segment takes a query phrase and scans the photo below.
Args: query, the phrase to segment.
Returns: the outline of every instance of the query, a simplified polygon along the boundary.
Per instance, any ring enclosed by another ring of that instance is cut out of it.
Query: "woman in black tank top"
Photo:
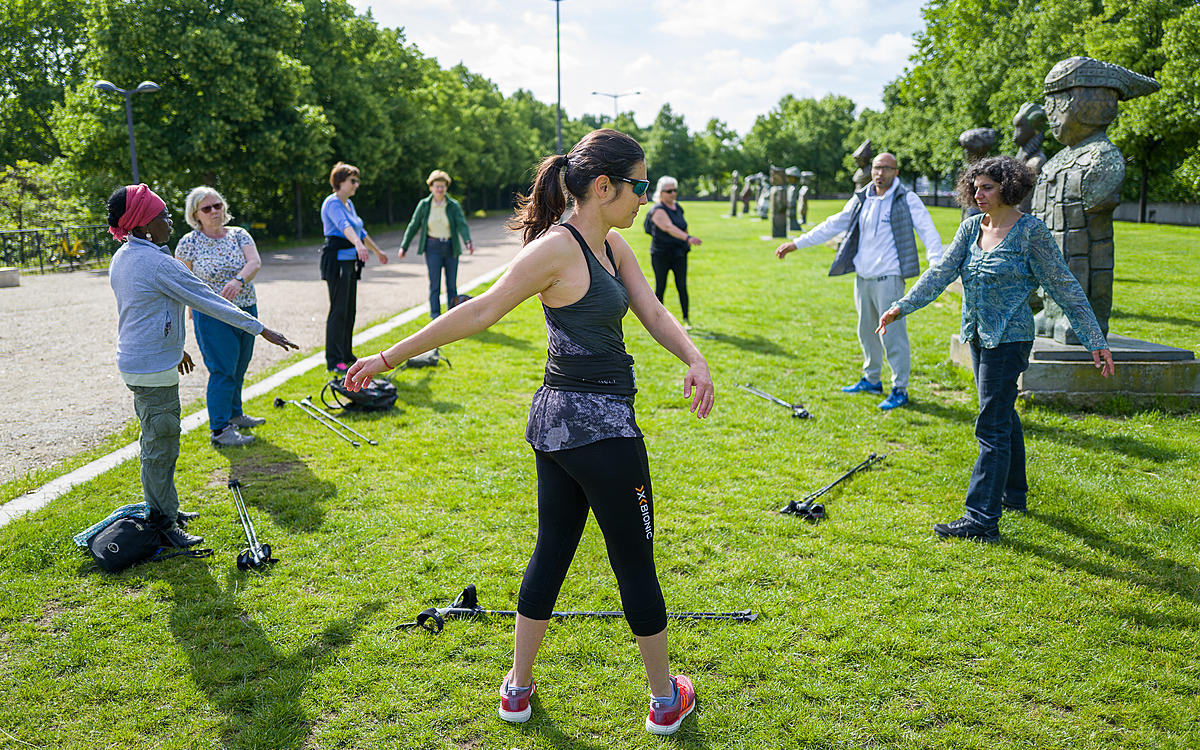
[[[648,184],[643,149],[630,137],[606,128],[588,134],[566,155],[549,156],[541,163],[533,188],[509,226],[522,231],[525,247],[502,276],[487,292],[447,312],[413,335],[374,356],[358,359],[345,378],[347,386],[357,391],[378,374],[418,354],[483,331],[529,297],[537,295],[545,307],[549,355],[544,383],[534,397],[526,436],[535,452],[539,483],[538,540],[520,590],[517,611],[513,667],[502,681],[499,714],[507,721],[522,722],[530,717],[529,699],[534,692],[533,665],[558,594],[590,511],[603,531],[627,619],[636,638],[653,696],[645,727],[654,734],[672,734],[696,703],[689,678],[668,673],[665,603],[653,564],[653,500],[645,447],[633,413],[635,383],[631,358],[625,350],[620,320],[630,308],[657,342],[689,366],[682,382],[692,412],[703,419],[714,405],[713,384],[704,358],[681,326],[656,299],[625,240],[613,229],[630,227],[645,199]],[[567,207],[568,193],[575,206],[568,224],[557,225]]]

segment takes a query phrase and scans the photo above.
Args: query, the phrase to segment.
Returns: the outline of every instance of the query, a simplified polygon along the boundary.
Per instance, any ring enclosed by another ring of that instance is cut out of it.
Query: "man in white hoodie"
[[[181,514],[173,476],[179,451],[181,409],[178,394],[178,375],[190,373],[195,365],[184,349],[185,338],[184,311],[186,305],[284,348],[299,349],[279,333],[266,329],[263,324],[219,295],[172,256],[166,245],[173,225],[164,202],[145,185],[121,187],[108,200],[110,232],[118,240],[126,240],[110,262],[109,277],[118,307],[117,365],[124,382],[134,394],[134,406],[141,425],[140,453],[143,494],[151,513],[148,519],[176,548],[200,544],[204,538],[187,533],[178,523],[193,514]]]
[[[858,337],[864,358],[862,378],[856,383],[842,388],[842,392],[882,394],[882,365],[885,356],[893,375],[891,394],[878,405],[881,410],[887,411],[908,404],[908,382],[911,368],[909,343],[906,326],[889,325],[885,335],[876,334],[879,317],[905,294],[905,279],[919,276],[920,268],[914,230],[924,244],[929,265],[935,264],[942,255],[941,239],[927,209],[917,195],[903,187],[898,178],[898,162],[891,153],[883,153],[874,158],[871,171],[872,181],[852,196],[843,209],[794,241],[785,242],[777,248],[776,255],[781,259],[794,250],[823,243],[841,232],[845,233],[830,271],[830,277],[855,272],[855,302],[858,313]]]

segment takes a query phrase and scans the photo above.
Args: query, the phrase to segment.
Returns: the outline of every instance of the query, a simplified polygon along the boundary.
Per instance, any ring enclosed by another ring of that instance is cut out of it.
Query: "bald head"
[[[875,195],[881,196],[889,190],[898,173],[898,163],[894,155],[884,152],[875,157],[872,163],[872,183],[875,190]]]

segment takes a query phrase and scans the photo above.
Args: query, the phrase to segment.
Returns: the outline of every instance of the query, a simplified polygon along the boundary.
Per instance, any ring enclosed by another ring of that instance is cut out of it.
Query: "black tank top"
[[[669,257],[682,257],[688,253],[690,246],[686,240],[681,240],[669,234],[654,226],[649,252],[653,255],[665,255]],[[654,206],[650,211],[663,210],[673,225],[686,232],[688,226],[682,206],[677,203],[674,211],[661,203]]]
[[[619,276],[612,275],[604,268],[576,229],[568,224],[564,224],[578,242],[587,262],[590,282],[588,290],[581,299],[569,305],[553,308],[543,305],[546,317],[572,341],[594,354],[625,354],[622,320],[629,307],[628,293]],[[611,265],[616,268],[611,248],[606,240],[605,250]]]

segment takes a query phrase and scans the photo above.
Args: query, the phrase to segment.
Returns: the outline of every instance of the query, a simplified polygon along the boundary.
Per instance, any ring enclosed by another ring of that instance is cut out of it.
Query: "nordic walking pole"
[[[303,403],[291,400],[285,400],[279,397],[275,397],[274,404],[277,408],[281,408],[286,404],[292,404],[298,406],[306,415],[315,420],[332,431],[340,437],[350,443],[355,447],[361,447],[359,443],[343,433],[334,426],[306,408]]]
[[[836,485],[858,472],[886,459],[887,454],[880,456],[873,452],[865,460],[832,482],[808,495],[798,502],[794,500],[789,502],[787,506],[780,509],[780,513],[794,514],[809,517],[817,521],[824,516],[824,508],[820,505],[813,505],[815,500],[832,490]]]
[[[315,405],[311,400],[311,396],[307,396],[298,403],[311,408],[326,418],[366,441],[370,445],[378,445],[378,442],[370,439],[355,430],[328,412],[323,410]]]
[[[757,388],[748,385],[736,384],[738,388],[787,408],[791,411],[794,418],[807,418],[811,416],[807,409],[801,403],[791,404],[769,393]]]

